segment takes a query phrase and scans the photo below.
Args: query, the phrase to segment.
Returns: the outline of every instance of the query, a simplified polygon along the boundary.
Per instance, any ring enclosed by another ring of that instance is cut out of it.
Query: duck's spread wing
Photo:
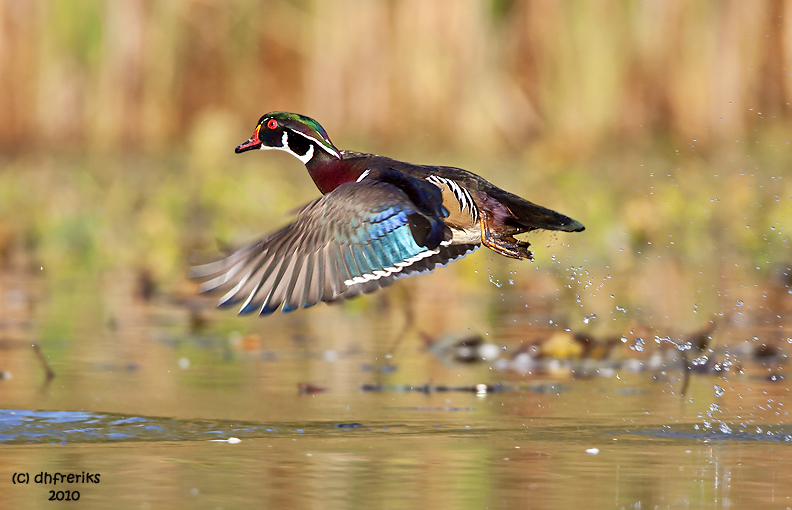
[[[191,276],[206,279],[201,286],[200,291],[224,291],[218,306],[240,305],[240,313],[271,314],[281,305],[284,312],[311,306],[320,301],[330,302],[370,292],[390,284],[396,278],[427,271],[461,257],[475,249],[477,245],[450,245],[448,229],[443,223],[442,195],[419,183],[417,192],[400,182],[399,186],[382,180],[365,179],[358,182],[345,184],[304,207],[293,222],[272,235],[217,262],[194,267]]]

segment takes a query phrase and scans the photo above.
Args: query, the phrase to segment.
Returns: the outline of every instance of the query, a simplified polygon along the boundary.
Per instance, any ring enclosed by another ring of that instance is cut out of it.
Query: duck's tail
[[[525,229],[525,231],[539,229],[570,232],[579,232],[585,230],[584,225],[577,221],[567,216],[552,210],[528,201],[518,196],[505,191],[498,189],[498,195],[502,194],[502,196],[495,196],[496,199],[510,210],[513,216],[512,220],[516,225]]]

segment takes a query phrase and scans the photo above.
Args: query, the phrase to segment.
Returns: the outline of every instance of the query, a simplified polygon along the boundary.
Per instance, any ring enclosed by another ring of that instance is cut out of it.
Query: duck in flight
[[[319,123],[306,116],[285,112],[270,112],[260,118],[251,138],[235,148],[236,154],[252,150],[280,150],[290,153],[304,164],[322,196],[301,208],[292,223],[219,261],[194,267],[191,276],[204,279],[200,292],[223,291],[218,306],[240,306],[239,313],[271,314],[280,307],[284,312],[349,298],[390,285],[395,279],[429,271],[465,256],[482,245],[504,256],[516,259],[532,258],[528,242],[516,239],[515,235],[538,229],[571,232],[584,231],[584,226],[577,221],[503,190],[474,173],[455,167],[416,165],[376,155],[337,149]]]

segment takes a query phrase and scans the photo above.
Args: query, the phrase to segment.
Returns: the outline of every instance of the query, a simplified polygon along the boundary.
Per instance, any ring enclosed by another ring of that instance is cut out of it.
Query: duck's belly
[[[450,225],[453,236],[451,244],[481,244],[482,241],[481,230],[479,226],[474,229],[458,229]]]

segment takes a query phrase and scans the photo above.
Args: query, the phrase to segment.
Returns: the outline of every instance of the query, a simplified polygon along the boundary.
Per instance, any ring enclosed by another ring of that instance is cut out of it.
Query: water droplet
[[[729,434],[732,432],[730,427],[725,423],[721,421],[719,427],[721,432],[725,434]]]
[[[720,412],[719,405],[714,403],[709,406],[710,411],[715,412]]]
[[[638,337],[635,341],[630,347],[633,350],[639,351],[643,351],[645,347],[645,344],[642,338]]]
[[[718,385],[714,385],[714,388],[716,397],[721,397],[725,394],[725,390],[721,387]]]
[[[744,304],[743,300],[738,300],[736,304],[737,307],[742,307]]]
[[[592,321],[596,319],[596,314],[591,314],[589,315],[584,317],[583,320],[584,324],[587,324]]]
[[[693,365],[705,365],[708,360],[708,358],[705,354],[694,359],[692,362]]]
[[[490,274],[488,277],[489,281],[494,285],[499,288],[502,287],[502,283],[501,283],[494,279],[492,275]]]

